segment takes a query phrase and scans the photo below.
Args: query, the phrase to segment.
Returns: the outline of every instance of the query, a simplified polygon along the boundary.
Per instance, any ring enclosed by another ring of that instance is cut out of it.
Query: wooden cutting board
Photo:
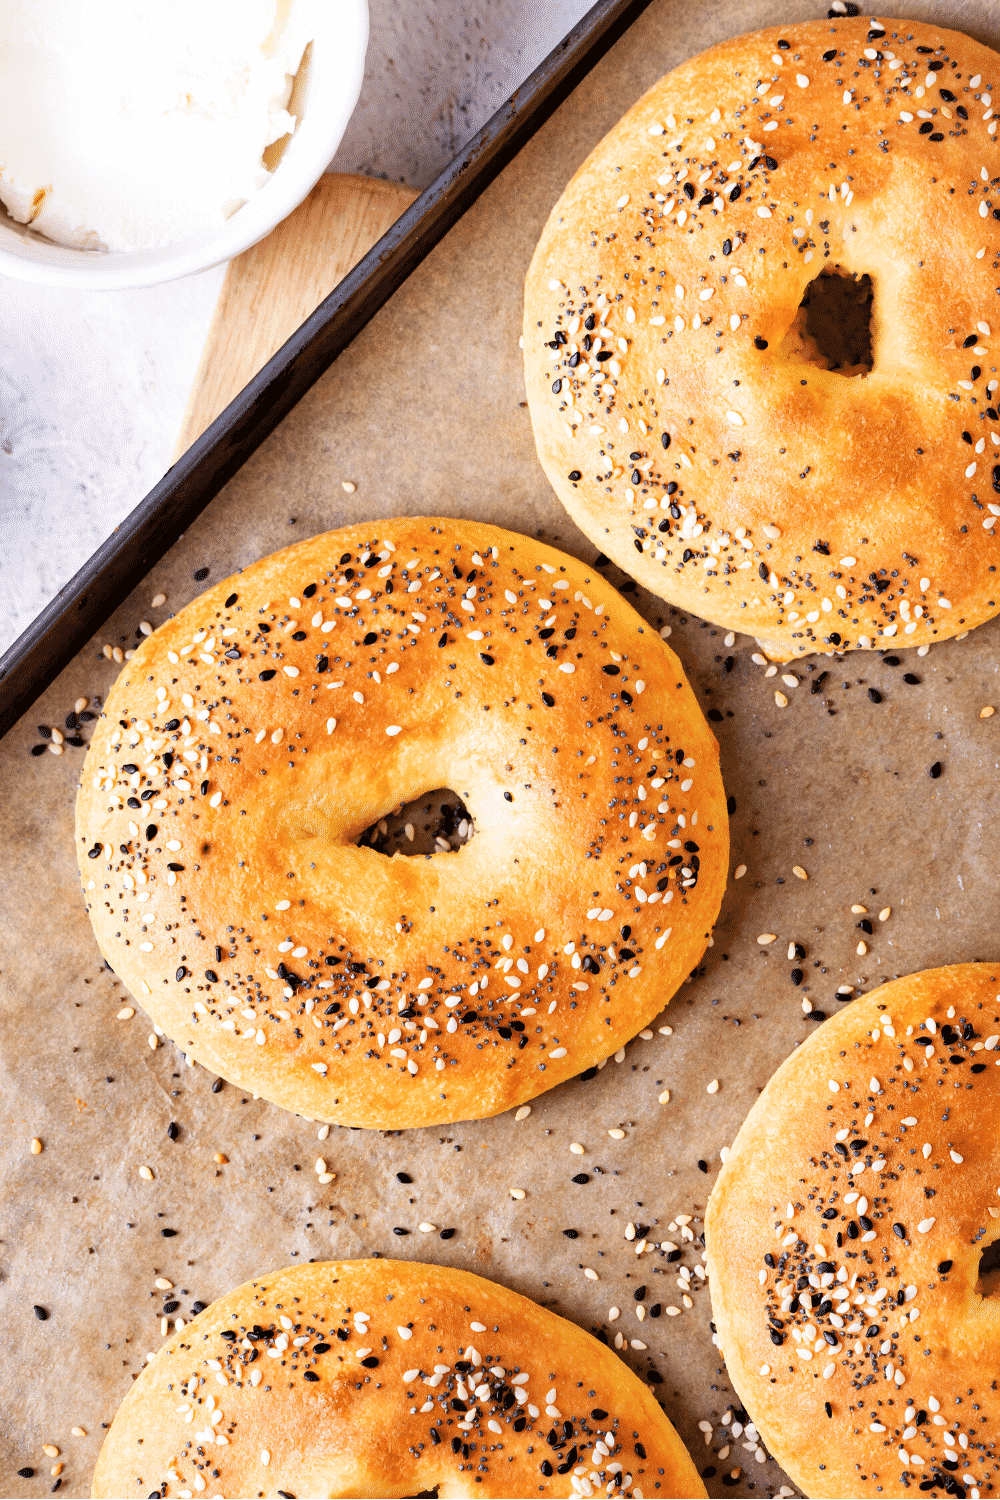
[[[191,445],[306,318],[395,221],[418,194],[403,185],[355,175],[325,174],[302,204],[269,235],[230,263],[212,320],[174,452],[174,461]]]

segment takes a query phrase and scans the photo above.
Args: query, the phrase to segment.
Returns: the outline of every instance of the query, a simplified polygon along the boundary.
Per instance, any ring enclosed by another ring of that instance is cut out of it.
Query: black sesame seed
[[[442,1230],[439,1236],[442,1240],[448,1240],[452,1238],[456,1232],[455,1228],[450,1227]]]
[[[574,469],[569,472],[567,477],[570,482],[578,482],[582,477],[581,471]]]
[[[195,571],[193,575],[195,581],[203,581],[209,575],[210,569],[209,567],[202,567]]]
[[[936,779],[940,777],[942,773],[942,763],[939,761],[933,764],[929,770],[929,774],[932,779]]]
[[[759,335],[754,337],[754,345],[759,350],[765,350],[768,346],[768,341]]]
[[[378,1368],[379,1361],[377,1357],[373,1356],[368,1356],[360,1361],[363,1367],[370,1369]]]
[[[232,593],[227,598],[225,602],[225,607],[230,608],[235,605],[238,599],[238,593]]]
[[[318,1382],[320,1378],[318,1374],[312,1371],[306,1371],[304,1374],[304,1380],[312,1382]]]
[[[590,1178],[588,1174],[584,1173],[580,1173],[573,1176],[571,1180],[575,1184],[585,1184],[589,1182]]]
[[[218,983],[218,976],[215,970],[207,969],[205,972],[205,978],[210,983]]]
[[[402,1237],[409,1235],[410,1231],[406,1228],[398,1226],[394,1226],[393,1231],[394,1235]]]
[[[373,644],[378,640],[377,633],[373,631],[369,631],[363,638],[363,645],[368,646]]]
[[[33,1310],[36,1317],[39,1321],[46,1321],[48,1318],[48,1313],[45,1308],[40,1305],[34,1305]]]
[[[403,1171],[396,1172],[397,1179],[400,1183],[407,1184],[411,1184],[413,1180],[409,1174]]]
[[[260,681],[270,681],[276,674],[276,669],[267,669],[258,674]]]
[[[574,1240],[578,1238],[578,1231],[574,1229],[563,1229],[562,1234],[569,1239]]]
[[[167,1238],[171,1238],[176,1236],[178,1230],[171,1228],[162,1228],[160,1232],[162,1237]]]
[[[167,1132],[168,1138],[173,1141],[177,1139],[179,1135],[179,1127],[177,1123],[173,1121],[168,1123]]]
[[[943,1261],[938,1264],[937,1269],[938,1273],[942,1275],[948,1274],[952,1268],[953,1264],[952,1260],[948,1259]]]
[[[24,1478],[33,1478],[35,1472],[33,1468],[29,1467],[23,1467],[17,1471],[18,1476]]]

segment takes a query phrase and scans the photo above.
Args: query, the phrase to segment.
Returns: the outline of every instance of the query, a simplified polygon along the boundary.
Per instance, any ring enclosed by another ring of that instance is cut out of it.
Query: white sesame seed
[[[718,1079],[713,1079],[707,1086],[707,1092],[710,1094],[716,1094],[720,1088],[720,1083]]]

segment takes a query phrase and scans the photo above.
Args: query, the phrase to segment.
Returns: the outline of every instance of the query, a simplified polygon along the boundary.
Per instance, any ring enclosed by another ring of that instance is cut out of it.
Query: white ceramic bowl
[[[287,141],[271,178],[264,187],[222,225],[168,246],[124,252],[91,251],[57,245],[8,218],[0,204],[0,273],[35,283],[83,290],[114,290],[149,286],[196,272],[226,261],[261,240],[307,196],[332,159],[355,107],[363,80],[369,28],[368,0],[330,0],[317,7],[317,31],[296,80],[289,109],[297,118],[297,126]]]

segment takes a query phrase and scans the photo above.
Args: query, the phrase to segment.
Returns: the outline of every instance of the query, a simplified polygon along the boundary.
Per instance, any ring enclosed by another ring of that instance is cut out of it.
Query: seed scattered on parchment
[[[868,950],[864,941],[859,941],[856,950],[857,956],[865,956]]]
[[[531,1105],[522,1105],[517,1111],[515,1115],[515,1121],[519,1122],[529,1116],[531,1112]]]
[[[585,1148],[580,1142],[573,1142],[570,1146],[570,1150],[573,1154],[580,1155],[585,1154]]]
[[[135,1013],[134,1008],[125,1005],[116,1015],[116,1019],[123,1020],[129,1020],[134,1017]]]
[[[424,1233],[436,1232],[437,1226],[427,1221],[423,1221],[418,1225],[419,1230]]]
[[[658,1097],[658,1101],[661,1105],[669,1103],[670,1098],[670,1092],[668,1089],[661,1092]]]
[[[49,1457],[58,1457],[60,1453],[59,1447],[53,1444],[43,1444],[43,1452]]]
[[[509,1191],[512,1198],[519,1201],[525,1198],[526,1194],[524,1189],[520,1188],[511,1187]]]
[[[78,1426],[74,1426],[71,1430],[71,1434],[74,1436],[83,1437],[87,1436],[86,1430]]]
[[[147,621],[141,621],[138,628],[143,636],[150,636],[153,632],[153,626]]]
[[[584,1274],[589,1280],[597,1281],[600,1279],[598,1273],[590,1267],[584,1267]]]
[[[224,1154],[217,1151],[214,1155],[214,1159],[217,1164],[222,1165],[229,1163],[229,1158]]]
[[[154,1174],[151,1168],[146,1165],[138,1167],[140,1177],[147,1181],[154,1181]]]
[[[344,492],[350,494],[355,493],[357,487],[355,483],[349,480],[341,481],[341,487]]]
[[[51,1467],[50,1471],[50,1475],[57,1476],[63,1472],[65,1466],[61,1461]]]
[[[784,708],[789,703],[786,695],[779,691],[775,691],[774,697],[776,705],[780,708]]]
[[[734,879],[739,880],[746,874],[747,866],[744,864],[739,864],[734,871]]]
[[[886,906],[879,914],[879,920],[884,922],[891,916],[891,908]]]
[[[151,607],[156,608],[161,607],[166,601],[166,594],[159,592],[151,599]]]
[[[757,940],[758,945],[765,946],[774,942],[777,935],[772,933],[766,933],[758,935]]]
[[[86,697],[79,697],[74,704],[74,712],[78,714],[84,712],[89,706],[90,700]]]
[[[154,1283],[155,1287],[160,1290],[168,1291],[173,1289],[173,1283],[169,1280],[165,1278],[157,1278]]]
[[[792,867],[792,873],[798,878],[803,881],[808,880],[808,875],[803,867],[797,865]]]
[[[859,904],[853,904],[850,909],[852,914],[859,915],[867,915],[867,908]]]
[[[986,706],[981,709],[979,715],[980,719],[987,719],[993,716],[995,712],[994,706]]]
[[[720,1090],[720,1083],[718,1079],[713,1079],[707,1087],[707,1092],[714,1095]]]
[[[612,1139],[619,1140],[624,1138],[625,1134],[624,1130],[617,1128],[608,1129],[608,1134]]]
[[[31,1139],[30,1146],[31,1154],[36,1155],[40,1154],[44,1148],[42,1142],[38,1137]]]

